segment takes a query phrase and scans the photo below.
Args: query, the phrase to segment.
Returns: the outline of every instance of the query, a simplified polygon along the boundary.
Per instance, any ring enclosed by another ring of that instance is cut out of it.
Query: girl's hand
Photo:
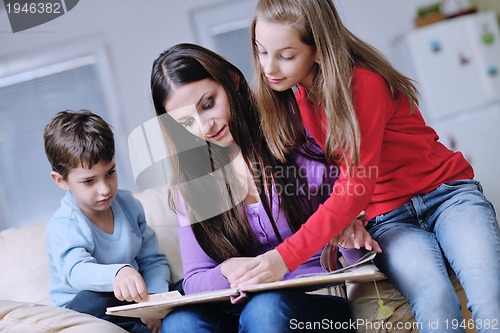
[[[282,280],[283,277],[289,270],[281,256],[275,249],[270,251],[249,260],[227,276],[232,288],[245,285],[249,285]]]
[[[125,300],[130,302],[135,301],[135,302],[146,301],[148,300],[148,293],[146,285],[140,273],[136,271],[133,267],[129,266],[125,266],[119,270],[116,275],[113,284],[114,294],[117,299],[122,301]]]
[[[141,318],[141,321],[149,328],[151,333],[158,333],[160,332],[161,324],[161,319],[149,318]]]
[[[342,232],[333,239],[334,243],[336,241],[339,245],[345,248],[354,248],[358,249],[362,247],[368,250],[374,250],[379,253],[383,252],[380,245],[374,240],[365,228],[366,224],[366,214],[364,211],[359,214],[357,218],[350,223]]]

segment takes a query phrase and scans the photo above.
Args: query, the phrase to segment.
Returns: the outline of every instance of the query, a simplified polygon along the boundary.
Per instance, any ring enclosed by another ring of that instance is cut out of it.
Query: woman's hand
[[[246,263],[255,258],[251,257],[234,257],[229,259],[222,263],[220,268],[221,270],[222,275],[227,278],[233,272],[245,263]]]
[[[232,288],[245,285],[249,285],[282,280],[283,277],[289,270],[281,256],[275,249],[265,253],[254,258],[245,258],[249,261],[243,263],[235,270],[227,276]]]

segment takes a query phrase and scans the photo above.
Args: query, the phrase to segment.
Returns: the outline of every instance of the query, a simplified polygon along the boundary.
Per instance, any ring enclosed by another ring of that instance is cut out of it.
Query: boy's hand
[[[141,321],[149,328],[151,333],[159,333],[160,331],[161,323],[161,319],[149,318],[141,318]]]
[[[129,266],[125,266],[118,271],[115,277],[113,285],[114,290],[114,294],[117,299],[122,301],[125,300],[130,302],[135,301],[135,302],[146,301],[148,300],[148,293],[146,285],[141,275],[134,268]]]

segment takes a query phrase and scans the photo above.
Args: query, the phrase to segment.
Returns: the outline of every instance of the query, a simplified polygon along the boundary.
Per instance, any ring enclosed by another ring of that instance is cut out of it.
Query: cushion
[[[160,251],[166,255],[170,265],[171,273],[171,282],[174,283],[182,279],[183,274],[178,237],[177,225],[175,213],[169,208],[168,201],[168,189],[167,184],[159,187],[144,190],[133,194],[142,204],[145,211],[147,221],[157,235]]]
[[[389,332],[412,333],[418,333],[418,328],[409,304],[403,296],[397,291],[389,280],[376,281],[381,298],[386,306],[391,306],[394,312],[385,322],[376,319],[379,307],[377,302],[378,300],[376,290],[373,282],[363,283],[359,283],[351,282],[347,283],[347,292],[353,318],[357,325],[357,333],[370,332]],[[457,277],[452,273],[451,281],[460,300],[462,307],[462,315],[466,322],[471,319],[471,313],[467,308],[467,300],[463,289]],[[468,333],[476,332],[477,331],[467,328]]]
[[[48,292],[48,286],[50,281],[45,244],[47,227],[47,223],[35,223],[24,227],[7,229],[0,232],[0,266],[2,273],[0,276],[0,299],[4,299],[18,301],[32,302],[42,304],[51,304]]]
[[[11,301],[0,301],[0,332],[19,333],[44,333],[48,332],[53,333],[61,332],[68,333],[87,333],[91,332],[108,333],[124,333],[128,332],[118,326],[108,322],[89,315],[78,313],[72,310],[53,306]]]
[[[390,307],[395,311],[386,321],[376,320],[379,308],[374,282],[361,283],[347,282],[347,291],[352,313],[353,319],[358,324],[357,328],[357,332],[385,332],[418,333],[418,329],[414,326],[415,320],[409,304],[406,300],[393,286],[388,280],[376,281],[381,298],[386,306]],[[402,324],[402,328],[397,326]]]

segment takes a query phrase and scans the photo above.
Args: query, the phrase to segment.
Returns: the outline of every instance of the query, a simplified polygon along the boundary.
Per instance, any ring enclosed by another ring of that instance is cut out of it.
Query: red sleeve
[[[352,170],[350,179],[348,179],[345,164],[341,168],[340,178],[336,181],[331,195],[303,225],[295,234],[288,238],[276,248],[291,271],[295,269],[323,247],[326,243],[343,230],[369,203],[374,190],[381,153],[384,131],[394,104],[386,83],[380,76],[363,71],[363,77],[355,74],[353,78],[353,97],[361,133],[360,160],[358,166]]]

